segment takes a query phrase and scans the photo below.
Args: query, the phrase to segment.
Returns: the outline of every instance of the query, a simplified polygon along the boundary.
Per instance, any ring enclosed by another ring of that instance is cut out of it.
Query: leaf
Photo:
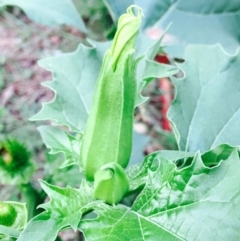
[[[92,192],[92,188],[87,182],[83,180],[80,189],[76,189],[69,187],[65,188],[61,188],[47,183],[43,181],[40,182],[41,186],[50,198],[50,202],[41,205],[39,206],[47,210],[35,217],[29,222],[24,230],[21,234],[18,240],[19,241],[33,240],[36,241],[52,241],[56,238],[59,231],[70,226],[72,228],[76,231],[79,222],[82,216],[82,214],[88,210],[87,206],[90,202],[94,201]]]
[[[94,88],[100,68],[102,59],[102,48],[104,48],[102,45],[97,48],[90,48],[80,44],[78,48],[75,52],[61,55],[62,56],[51,57],[40,61],[39,64],[53,73],[54,80],[50,82],[46,82],[44,85],[54,90],[56,95],[52,102],[43,104],[42,110],[36,115],[31,118],[31,120],[45,120],[50,119],[55,121],[55,123],[68,126],[72,130],[78,132],[82,131],[86,122],[91,104]]]
[[[191,165],[176,171],[175,165],[171,162],[163,158],[159,158],[159,169],[155,172],[150,172],[149,180],[140,196],[138,197],[131,209],[148,218],[153,222],[163,227],[170,232],[178,235],[185,240],[204,240],[209,241],[214,239],[219,240],[238,240],[240,227],[239,217],[236,213],[240,202],[240,183],[239,176],[240,172],[239,163],[239,157],[236,149],[225,161],[220,162],[218,166],[211,168],[204,166],[199,153],[196,154]]]
[[[49,126],[42,126],[38,127],[38,129],[40,131],[42,139],[47,147],[48,148],[50,148],[50,154],[64,153],[66,159],[65,163],[60,166],[63,167],[74,164],[77,164],[79,160],[80,156],[79,154],[80,150],[80,140],[78,140],[73,136],[68,134],[63,130],[55,127]]]
[[[120,241],[124,240],[125,241],[139,240],[152,241],[166,240],[171,241],[178,241],[182,240],[175,235],[169,232],[160,226],[155,223],[150,221],[143,216],[122,205],[114,206],[108,206],[103,204],[95,209],[99,216],[97,219],[89,220],[82,220],[80,223],[79,228],[84,234],[86,240],[104,241],[109,240]]]
[[[223,144],[209,151],[204,153],[202,156],[202,160],[205,166],[212,167],[218,165],[218,164],[221,160],[225,160],[229,158],[230,155],[234,149],[234,148],[228,145],[224,144]]]
[[[144,12],[145,18],[143,18],[143,31],[150,28],[156,32],[160,32],[167,27],[169,23],[173,23],[168,32],[169,37],[168,41],[173,46],[169,46],[164,50],[168,53],[174,56],[182,57],[184,48],[189,44],[205,44],[210,45],[220,43],[226,51],[234,53],[239,45],[240,31],[236,30],[240,19],[240,14],[239,10],[240,6],[238,1],[232,0],[228,1],[228,5],[224,0],[214,1],[216,0],[200,0],[193,4],[191,0],[166,0],[162,1],[156,0],[151,0],[147,1],[143,0],[128,0],[122,1],[104,0],[114,20],[124,11],[125,5],[135,4],[141,6]]]
[[[86,240],[184,240],[188,241],[197,240],[203,240],[210,241],[214,239],[219,240],[238,240],[240,233],[239,207],[240,201],[240,166],[238,153],[236,148],[225,146],[227,151],[232,148],[232,152],[228,152],[228,159],[225,153],[218,152],[225,147],[221,145],[210,152],[216,153],[219,158],[217,165],[211,168],[207,167],[203,164],[202,157],[198,151],[192,160],[191,164],[183,168],[177,169],[175,164],[170,160],[164,158],[156,153],[149,157],[152,163],[160,163],[153,169],[150,167],[145,187],[133,204],[132,209],[122,205],[114,206],[108,206],[103,204],[93,205],[94,212],[98,214],[98,218],[81,220],[79,228],[84,234]],[[177,152],[166,154],[177,160]],[[188,154],[180,152],[179,159]]]
[[[79,15],[76,9],[71,0],[61,0],[61,2],[58,0],[50,0],[52,1],[44,0],[33,0],[29,1],[23,0],[0,0],[0,7],[7,5],[13,5],[17,6],[23,10],[27,15],[32,20],[41,24],[53,27],[54,26],[62,24],[73,26],[86,33],[86,28],[82,19]]]
[[[126,170],[130,185],[130,191],[135,190],[141,186],[145,185],[148,179],[149,170],[154,171],[157,169],[158,164],[157,159],[160,158],[166,159],[174,163],[179,167],[181,167],[189,164],[189,160],[190,162],[194,156],[194,152],[187,152],[168,150],[162,150],[157,152],[156,152],[146,156],[142,163],[135,165],[130,166],[127,170]]]
[[[239,93],[240,89],[240,82],[238,66],[240,65],[240,57],[239,50],[233,57],[224,52],[219,45],[209,46],[198,45],[187,47],[184,56],[185,62],[181,64],[177,64],[186,75],[181,79],[172,78],[176,89],[176,96],[169,112],[169,117],[173,124],[180,150],[193,152],[199,150],[203,152],[207,151],[221,144],[226,143],[232,146],[236,146],[240,145],[240,137],[239,132],[240,124],[239,120],[240,116],[240,97]]]
[[[144,56],[143,60],[139,62],[138,68],[137,70],[138,88],[136,98],[136,106],[141,104],[147,100],[148,99],[147,97],[143,97],[141,94],[142,89],[151,81],[156,78],[170,77],[171,76],[179,72],[179,68],[175,66],[165,64],[161,64],[157,62],[153,61],[157,55],[162,49],[161,43],[165,33],[163,33],[163,34],[160,38],[155,41],[150,40],[150,39],[142,34],[141,33],[138,39],[138,41],[137,48],[138,46],[138,55],[140,56],[144,55]]]
[[[16,238],[20,235],[20,231],[14,230],[16,229],[11,228],[1,225],[0,226],[0,240],[2,240],[1,237],[2,234],[7,236]]]
[[[157,16],[158,14],[158,19],[153,26],[156,28],[164,29],[171,21],[173,24],[168,33],[169,34],[174,36],[175,38],[174,42],[182,47],[186,47],[189,44],[205,44],[210,45],[218,43],[222,45],[225,50],[234,53],[239,45],[239,40],[240,32],[236,31],[236,27],[239,21],[240,21],[239,2],[234,0],[229,0],[227,6],[225,1],[221,0],[216,2],[215,0],[205,1],[207,0],[201,0],[194,4],[190,0],[171,1],[161,1],[156,5],[147,4],[152,7],[149,7],[147,13],[145,10],[146,18],[145,26],[153,25],[150,19],[152,15]],[[155,4],[156,0],[154,0]]]

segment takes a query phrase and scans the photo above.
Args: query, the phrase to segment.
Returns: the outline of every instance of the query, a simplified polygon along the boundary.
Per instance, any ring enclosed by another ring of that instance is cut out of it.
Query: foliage
[[[170,45],[164,50],[173,56],[182,57],[185,47],[189,44],[203,44],[210,45],[220,43],[224,49],[232,53],[234,53],[239,45],[239,39],[240,33],[237,28],[240,17],[239,9],[240,5],[239,1],[231,0],[227,2],[223,0],[200,0],[194,3],[189,0],[167,0],[167,1],[151,0],[147,1],[143,0],[126,0],[122,1],[107,0],[103,1],[106,3],[114,20],[116,21],[122,13],[123,14],[127,6],[131,4],[136,4],[143,8],[145,17],[142,26],[144,30],[152,29],[156,32],[160,32],[168,26],[171,21],[173,23],[168,32]]]
[[[176,88],[175,98],[169,113],[179,150],[175,151],[158,151],[147,156],[142,163],[130,166],[125,171],[115,162],[116,173],[112,172],[113,160],[107,160],[110,164],[101,163],[95,177],[94,184],[83,177],[79,188],[67,187],[62,188],[40,180],[40,185],[51,200],[41,205],[44,211],[32,218],[20,234],[17,240],[54,241],[60,231],[69,228],[82,231],[86,240],[177,240],[238,240],[240,227],[238,211],[240,202],[239,159],[240,137],[238,133],[239,125],[239,80],[238,70],[240,51],[231,56],[218,45],[188,45],[183,52],[183,63],[176,63],[177,67],[158,64],[153,61],[161,46],[161,38],[150,45],[139,44],[147,38],[140,33],[136,45],[139,52],[133,57],[139,61],[136,71],[132,68],[124,73],[131,79],[136,78],[136,92],[131,94],[136,106],[147,100],[141,94],[142,88],[155,77],[170,76]],[[41,111],[32,118],[32,120],[52,120],[54,125],[38,127],[44,141],[53,154],[64,153],[65,159],[64,166],[79,165],[79,176],[83,176],[85,167],[81,164],[80,146],[85,134],[87,121],[95,114],[92,103],[101,103],[99,99],[95,100],[96,86],[100,83],[104,88],[104,82],[95,83],[98,77],[107,73],[105,66],[109,64],[115,70],[114,62],[106,53],[107,64],[103,59],[104,53],[111,43],[93,43],[93,47],[87,47],[81,44],[75,52],[41,60],[40,64],[52,72],[54,81],[44,84],[55,92],[55,97],[52,102],[45,103]],[[161,10],[165,17],[157,22],[162,26],[170,14],[184,14],[188,11],[178,13],[178,9],[189,10],[191,5],[183,1],[171,1]],[[106,129],[98,129],[99,152],[93,152],[96,158],[101,155],[104,147],[116,125],[111,127],[106,136]],[[212,8],[210,3],[201,11],[205,14],[232,11],[238,6],[234,4],[226,9],[221,1]],[[192,13],[203,6],[204,1],[200,1],[197,5],[191,8]],[[124,65],[130,66],[128,59],[134,53],[128,52]],[[106,0],[110,9],[119,3]],[[173,77],[179,70],[184,74],[181,78]],[[151,1],[148,6],[152,7],[163,3]],[[105,108],[105,112],[100,117],[112,113],[110,108]],[[213,18],[221,19],[222,14],[215,14]],[[3,228],[0,232],[8,234]],[[203,37],[198,40],[207,42]],[[147,20],[150,12],[146,11]],[[104,64],[100,73],[101,63]],[[123,153],[126,148],[120,148]],[[88,161],[90,165],[96,164]],[[111,100],[115,100],[113,95]]]

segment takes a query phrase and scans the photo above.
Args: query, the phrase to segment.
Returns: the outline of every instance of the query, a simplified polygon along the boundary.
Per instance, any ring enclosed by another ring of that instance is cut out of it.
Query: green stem
[[[23,201],[26,202],[27,206],[28,214],[28,220],[29,220],[40,213],[42,210],[37,209],[37,206],[43,203],[45,198],[45,195],[44,197],[33,187],[31,183],[26,183],[28,184],[21,184],[19,187],[19,189],[21,193]]]

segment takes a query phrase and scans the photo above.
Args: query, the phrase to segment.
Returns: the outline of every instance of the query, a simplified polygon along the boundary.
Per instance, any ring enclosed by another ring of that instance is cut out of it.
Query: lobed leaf
[[[86,240],[161,240],[182,240],[190,241],[195,240],[238,240],[240,233],[240,221],[238,213],[238,207],[240,203],[240,182],[239,178],[240,172],[239,158],[237,149],[232,147],[227,147],[228,153],[219,151],[224,146],[220,146],[201,156],[199,152],[194,155],[180,152],[179,158],[188,157],[192,157],[191,162],[186,166],[178,169],[172,160],[177,159],[177,152],[150,155],[151,160],[147,162],[151,165],[159,162],[158,166],[149,166],[148,175],[144,189],[134,202],[132,208],[120,205],[112,207],[102,204],[93,207],[98,216],[94,219],[81,220],[79,228],[84,234]],[[206,162],[206,155],[214,155],[219,158],[214,167],[208,167],[203,164],[204,159]],[[168,161],[167,156],[170,157]]]
[[[11,5],[17,6],[23,10],[28,16],[32,20],[41,24],[49,26],[54,26],[62,24],[73,26],[86,33],[86,28],[84,23],[81,17],[78,13],[76,9],[71,0],[61,0],[61,3],[57,0],[50,0],[52,1],[44,0],[33,0],[29,1],[23,0],[0,0],[0,6]]]
[[[181,68],[185,75],[182,79],[172,78],[176,89],[176,96],[169,112],[169,117],[173,124],[180,150],[194,152],[199,150],[203,152],[210,150],[221,144],[225,143],[234,146],[240,145],[240,135],[238,131],[240,127],[239,117],[240,119],[240,79],[239,75],[240,55],[239,51],[233,56],[228,55],[219,45],[212,46],[196,45],[191,45],[186,48],[184,57],[185,62],[177,65]]]
[[[91,220],[82,220],[80,223],[79,228],[84,234],[86,241],[90,240],[103,241],[132,241],[137,240],[154,241],[163,240],[174,241],[178,241],[182,240],[182,239],[164,229],[164,228],[141,215],[133,211],[129,208],[125,206],[120,205],[111,207],[103,204],[96,207],[96,211],[99,215],[97,219]]]
[[[47,148],[50,148],[50,154],[64,153],[65,157],[65,161],[61,166],[61,167],[65,167],[69,165],[76,164],[78,163],[79,158],[80,140],[76,139],[74,136],[67,134],[64,130],[51,126],[39,126],[38,129],[45,144]]]
[[[60,125],[65,125],[75,132],[80,132],[82,131],[87,120],[95,85],[101,65],[102,57],[102,49],[106,47],[100,44],[98,48],[90,48],[80,44],[78,48],[75,52],[61,55],[62,56],[51,57],[40,61],[39,64],[53,73],[53,81],[43,84],[54,91],[56,95],[52,102],[43,104],[42,110],[36,115],[31,118],[31,120],[45,120],[49,119],[53,120]]]
[[[59,231],[63,229],[71,227],[76,231],[79,222],[84,212],[88,211],[88,204],[94,201],[92,188],[87,182],[83,180],[80,189],[76,189],[69,187],[65,188],[61,188],[47,183],[43,181],[40,182],[42,189],[47,193],[50,198],[50,202],[41,205],[39,206],[47,210],[30,220],[30,221],[18,239],[18,241],[34,240],[35,241],[52,241],[56,238]]]
[[[143,0],[123,0],[125,1],[104,0],[105,3],[109,10],[114,21],[125,11],[126,5],[135,4],[143,8],[145,17],[142,24],[143,30],[151,28],[155,32],[159,33],[169,25],[169,23],[173,23],[168,32],[169,37],[168,41],[171,45],[166,48],[166,51],[174,56],[182,57],[184,48],[189,44],[203,44],[210,45],[220,43],[226,51],[234,53],[239,45],[240,32],[238,26],[237,28],[240,18],[240,3],[235,0],[231,0],[227,2],[223,0],[216,1],[214,0],[200,0],[193,4],[191,0],[167,0],[163,1],[155,0],[151,0],[147,1]]]
[[[211,240],[214,238],[218,240],[237,240],[239,236],[239,230],[240,224],[239,215],[234,214],[238,210],[238,206],[240,202],[240,194],[239,190],[240,182],[238,177],[240,172],[239,163],[239,158],[236,148],[229,157],[225,161],[221,161],[218,166],[211,168],[205,166],[202,161],[199,153],[196,154],[190,166],[177,170],[174,164],[163,158],[159,158],[160,165],[156,172],[151,172],[149,180],[140,196],[136,200],[132,208],[135,211],[147,217],[152,221],[162,226],[171,232],[179,236],[185,240]]]

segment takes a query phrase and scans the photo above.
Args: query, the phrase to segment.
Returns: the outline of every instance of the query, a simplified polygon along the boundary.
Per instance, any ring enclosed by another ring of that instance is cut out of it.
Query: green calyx
[[[114,71],[118,66],[122,64],[126,58],[127,55],[133,51],[134,46],[138,33],[143,15],[143,11],[139,6],[135,5],[131,5],[127,10],[125,14],[121,15],[121,17],[119,18],[117,31],[114,38],[111,48],[111,54],[113,59],[112,62],[112,67]],[[136,13],[135,15],[134,11],[135,9]]]
[[[99,170],[104,165],[110,162],[116,162],[124,168],[126,168],[130,159],[132,148],[132,138],[134,115],[136,85],[135,72],[138,62],[133,58],[133,54],[128,55],[125,61],[123,68],[118,68],[114,74],[111,65],[108,61],[111,57],[108,51],[105,57],[101,72],[98,81],[91,109],[83,135],[80,154],[81,164],[84,170],[87,180],[93,181],[95,172]]]
[[[128,192],[129,188],[129,183],[123,168],[119,165],[116,163],[108,163],[100,168],[95,174],[94,179],[95,179],[94,184],[94,195],[96,199],[102,200],[111,205],[116,204],[118,204],[127,192]]]
[[[138,33],[143,15],[140,7],[132,5],[127,9],[127,13],[122,15],[119,20],[118,28],[112,46],[105,54],[100,72],[98,78],[92,104],[82,139],[80,154],[80,164],[83,168],[85,173],[86,179],[90,181],[94,181],[94,175],[102,166],[110,162],[118,163],[122,168],[126,168],[130,159],[132,148],[132,138],[134,117],[135,99],[137,87],[136,73],[139,61],[134,56],[134,46]],[[132,13],[134,9],[137,10],[137,14]]]
[[[0,225],[5,225],[3,226],[11,227],[14,223],[17,217],[17,213],[16,209],[12,205],[8,203],[0,202]]]

